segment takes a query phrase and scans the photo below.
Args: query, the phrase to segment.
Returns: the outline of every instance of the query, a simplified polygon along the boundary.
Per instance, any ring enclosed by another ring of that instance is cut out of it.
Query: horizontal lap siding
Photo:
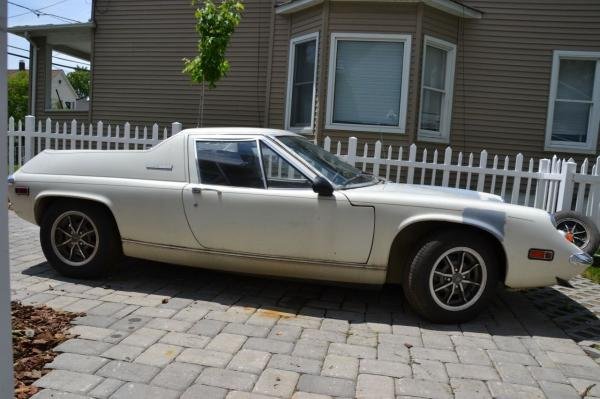
[[[96,0],[95,16],[97,25],[95,36],[93,93],[92,98],[92,117],[94,121],[126,122],[146,124],[157,122],[166,125],[174,121],[182,122],[186,128],[196,126],[201,96],[201,85],[191,83],[188,76],[181,73],[184,57],[191,58],[196,55],[197,37],[195,30],[194,10],[188,0],[151,0],[142,2],[131,0]],[[272,3],[267,0],[244,0],[245,8],[241,23],[234,34],[227,53],[231,68],[228,76],[218,83],[216,89],[211,90],[205,89],[204,116],[204,126],[263,126],[269,34],[269,25]]]
[[[324,123],[320,126],[319,141],[326,136],[331,137],[333,141],[341,140],[345,148],[347,144],[347,137],[354,136],[359,139],[359,151],[362,155],[362,147],[365,142],[372,142],[376,140],[382,140],[385,145],[406,145],[408,141],[408,136],[414,133],[415,123],[415,111],[410,100],[417,92],[416,82],[414,78],[418,72],[418,65],[415,60],[415,49],[419,40],[415,37],[417,25],[417,6],[409,5],[386,4],[342,3],[330,2],[329,33],[327,39],[327,50],[325,68],[321,75],[324,83],[327,84],[329,65],[330,34],[336,32],[379,33],[408,34],[412,35],[412,41],[408,103],[406,134],[396,134],[338,130],[324,130]],[[321,100],[326,104],[326,97]],[[325,89],[325,96],[329,95]]]
[[[485,148],[489,153],[505,155],[521,152],[528,156],[546,157],[552,154],[544,152],[545,131],[553,50],[600,51],[600,3],[596,0],[575,1],[553,0],[502,1],[490,0],[465,0],[465,4],[482,11],[484,15],[481,20],[465,20],[464,35],[459,46],[451,143],[453,149],[477,152]],[[560,154],[567,157],[572,154]]]

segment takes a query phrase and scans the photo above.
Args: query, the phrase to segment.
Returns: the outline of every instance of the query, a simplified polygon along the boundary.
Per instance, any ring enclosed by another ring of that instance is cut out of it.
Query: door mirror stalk
[[[318,193],[321,196],[332,196],[334,191],[332,185],[325,179],[323,177],[317,176],[313,182],[313,183],[312,187],[314,192]]]

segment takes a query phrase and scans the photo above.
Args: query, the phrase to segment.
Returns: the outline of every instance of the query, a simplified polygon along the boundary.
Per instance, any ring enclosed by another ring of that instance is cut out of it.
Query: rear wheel
[[[51,266],[65,276],[80,278],[92,278],[106,274],[120,258],[122,252],[119,235],[111,215],[100,205],[83,201],[67,200],[54,203],[44,214],[40,225],[40,238],[43,251]]]
[[[495,248],[486,238],[464,230],[454,230],[434,234],[423,242],[413,258],[404,279],[403,286],[408,301],[419,314],[433,322],[449,323],[462,322],[475,317],[486,305],[495,292],[499,277],[499,257]]]

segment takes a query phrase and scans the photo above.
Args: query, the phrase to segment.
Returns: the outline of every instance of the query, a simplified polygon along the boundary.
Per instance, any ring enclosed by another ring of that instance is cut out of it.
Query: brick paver
[[[88,281],[63,278],[47,265],[39,247],[38,228],[10,214],[10,259],[12,298],[27,304],[48,306],[87,314],[75,320],[71,332],[77,335],[55,348],[61,354],[49,365],[53,370],[35,383],[43,389],[35,398],[196,398],[262,399],[269,398],[318,399],[337,397],[383,398],[421,397],[440,398],[487,398],[496,397],[563,398],[600,397],[600,353],[592,346],[600,343],[600,287],[580,278],[573,280],[575,290],[556,287],[520,292],[503,292],[486,312],[473,321],[460,325],[434,325],[421,320],[404,304],[398,287],[368,290],[242,276],[128,259],[109,279]]]

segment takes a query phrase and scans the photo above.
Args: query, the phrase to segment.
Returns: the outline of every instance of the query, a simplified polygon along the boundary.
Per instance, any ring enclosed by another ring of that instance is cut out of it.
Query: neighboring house
[[[61,68],[56,70],[52,70],[50,101],[52,110],[76,110],[77,95],[74,89],[70,83],[65,73]]]
[[[232,72],[214,89],[206,93],[203,126],[264,126],[290,129],[321,140],[326,136],[345,139],[353,135],[364,141],[383,140],[385,144],[417,144],[430,148],[442,148],[449,144],[455,149],[506,154],[521,152],[533,156],[547,156],[552,153],[595,155],[599,151],[600,93],[600,4],[599,0],[581,0],[574,3],[564,0],[463,0],[297,0],[282,4],[266,0],[245,0],[245,13],[228,51]],[[30,38],[37,49],[38,98],[46,92],[44,74],[53,47],[89,55],[92,66],[92,86],[89,112],[66,115],[49,111],[35,101],[36,116],[71,117],[92,121],[145,123],[181,121],[186,128],[198,125],[201,88],[181,73],[183,58],[195,55],[197,38],[189,0],[162,1],[94,0],[91,23],[39,28],[31,27],[12,28],[8,31]]]

